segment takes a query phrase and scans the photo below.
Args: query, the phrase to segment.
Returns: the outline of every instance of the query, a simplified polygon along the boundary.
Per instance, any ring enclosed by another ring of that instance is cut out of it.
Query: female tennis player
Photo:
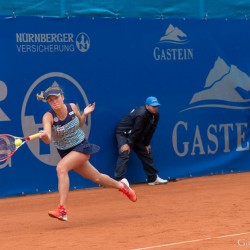
[[[107,175],[100,173],[89,161],[90,155],[99,151],[100,147],[94,144],[89,143],[81,127],[85,124],[86,119],[89,114],[95,110],[95,104],[88,104],[81,115],[80,112],[74,103],[64,103],[64,95],[62,89],[57,84],[53,85],[44,91],[37,95],[38,100],[47,101],[52,109],[43,115],[43,129],[40,137],[44,143],[48,144],[53,141],[61,158],[57,165],[56,169],[58,178],[59,204],[56,209],[47,213],[52,217],[64,221],[68,220],[66,208],[69,189],[69,171],[73,170],[81,176],[105,187],[116,188],[128,197],[131,201],[135,202],[137,198],[135,191],[129,187],[129,182],[125,179],[118,182]]]

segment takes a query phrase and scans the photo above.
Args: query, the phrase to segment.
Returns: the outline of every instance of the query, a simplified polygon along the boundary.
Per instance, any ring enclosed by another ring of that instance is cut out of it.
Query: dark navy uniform
[[[146,146],[149,146],[153,135],[157,126],[159,119],[159,113],[153,114],[148,111],[145,106],[141,106],[135,109],[134,109],[120,121],[117,127],[116,132],[116,137],[118,145],[119,154],[116,166],[115,175],[116,180],[120,180],[125,177],[126,172],[127,168],[127,163],[129,159],[129,155],[128,151],[120,152],[120,147],[125,144],[128,144],[133,151],[137,154],[143,165],[145,173],[146,173],[148,182],[153,182],[157,177],[158,172],[155,168],[152,156],[152,153],[146,150]]]

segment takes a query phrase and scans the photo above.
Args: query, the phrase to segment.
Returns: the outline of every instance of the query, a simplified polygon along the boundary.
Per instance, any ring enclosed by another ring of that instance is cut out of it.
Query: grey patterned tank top
[[[53,117],[52,134],[52,138],[57,149],[64,150],[74,147],[83,141],[85,137],[85,135],[83,131],[79,126],[80,122],[78,118],[72,109],[71,105],[70,104],[66,104],[67,110],[67,115],[65,119],[60,121],[53,110],[48,111],[51,113]]]

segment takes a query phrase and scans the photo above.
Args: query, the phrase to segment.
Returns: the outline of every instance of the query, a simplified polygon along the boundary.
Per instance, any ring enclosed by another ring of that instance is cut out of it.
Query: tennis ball
[[[16,139],[14,143],[15,143],[15,146],[21,146],[22,142],[22,140],[20,139]]]

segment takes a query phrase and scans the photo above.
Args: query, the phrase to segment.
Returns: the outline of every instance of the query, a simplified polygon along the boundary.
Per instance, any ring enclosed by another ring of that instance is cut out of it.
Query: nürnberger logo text
[[[16,33],[16,45],[18,53],[52,53],[73,52],[77,51],[81,52],[85,52],[89,50],[90,46],[90,40],[88,35],[83,32],[78,34],[68,33]],[[81,40],[80,42],[85,45],[84,49],[80,48],[79,45],[79,35],[81,35],[81,39],[83,37],[86,39],[83,41]]]
[[[75,36],[71,33],[57,33],[59,34],[53,33],[16,33],[16,42],[23,43],[62,43],[62,42],[66,43],[73,42],[73,37]]]

